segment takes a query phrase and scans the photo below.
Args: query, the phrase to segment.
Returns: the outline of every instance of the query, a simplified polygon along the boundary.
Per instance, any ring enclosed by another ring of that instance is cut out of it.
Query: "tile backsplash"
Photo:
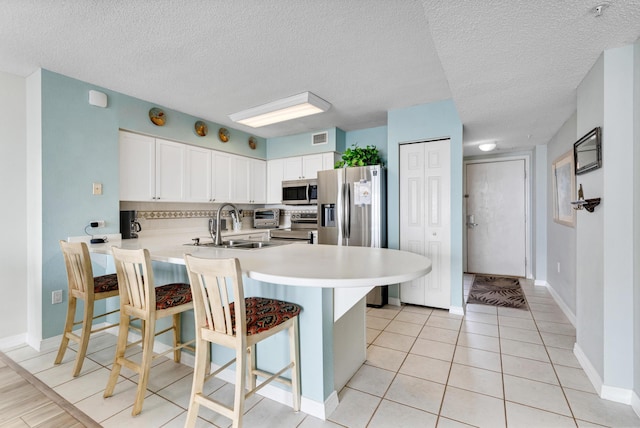
[[[210,203],[169,203],[120,201],[120,210],[136,210],[137,222],[141,224],[142,232],[156,230],[183,229],[207,232],[209,218],[215,218],[218,206]],[[292,213],[315,211],[315,206],[304,207],[278,206],[280,210],[280,227],[290,227],[290,218]],[[254,205],[235,204],[241,213],[243,229],[252,228]],[[230,210],[226,207],[222,212],[222,218],[230,218]],[[231,220],[226,223],[231,227]]]

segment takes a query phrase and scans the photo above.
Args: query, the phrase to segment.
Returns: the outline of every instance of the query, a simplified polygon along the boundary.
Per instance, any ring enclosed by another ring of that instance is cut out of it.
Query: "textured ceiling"
[[[495,139],[502,150],[546,143],[575,109],[575,89],[603,49],[633,43],[640,35],[640,0],[615,1],[597,19],[589,11],[597,4],[578,0],[539,0],[535,2],[517,0],[465,1],[441,0],[250,0],[152,0],[0,0],[0,70],[25,77],[40,67],[212,121],[268,138],[334,127],[348,131],[386,124],[387,110],[453,98],[465,127],[465,154],[473,154],[478,140]],[[333,104],[327,113],[255,129],[232,123],[227,116],[237,111],[305,91],[311,91]]]

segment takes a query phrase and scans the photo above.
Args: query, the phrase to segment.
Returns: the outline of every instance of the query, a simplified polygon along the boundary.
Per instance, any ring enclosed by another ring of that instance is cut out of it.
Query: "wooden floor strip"
[[[0,351],[0,360],[6,367],[2,368],[0,363],[0,416],[0,424],[6,423],[19,418],[30,426],[37,426],[43,423],[48,426],[83,427],[102,427],[100,425],[61,396],[52,389]]]

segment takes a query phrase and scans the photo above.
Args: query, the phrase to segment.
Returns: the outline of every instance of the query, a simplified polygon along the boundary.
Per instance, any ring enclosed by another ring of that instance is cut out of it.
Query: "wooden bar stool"
[[[118,284],[116,274],[112,274],[94,277],[92,267],[91,260],[87,245],[83,242],[72,243],[61,240],[60,244],[64,257],[68,282],[68,306],[62,340],[54,364],[58,364],[62,361],[70,340],[79,344],[72,374],[75,378],[81,371],[91,334],[119,325],[117,324],[109,324],[92,330],[93,320],[119,311],[117,310],[99,314],[94,316],[94,302],[118,295]],[[77,299],[84,300],[84,308],[82,321],[75,321]],[[73,332],[73,327],[82,324],[82,332],[78,335]]]
[[[290,386],[292,391],[294,412],[300,410],[300,386],[298,318],[301,309],[298,305],[273,299],[254,297],[244,298],[241,270],[238,259],[205,259],[184,255],[190,279],[194,303],[196,339],[196,356],[192,389],[187,419],[184,427],[195,427],[200,404],[231,419],[234,427],[241,427],[245,400],[271,381],[275,380]],[[290,362],[276,373],[269,373],[256,368],[255,357],[255,347],[257,343],[283,330],[288,330]],[[236,361],[235,391],[233,408],[228,407],[203,394],[203,387],[205,382],[232,364]],[[209,341],[235,350],[235,358],[222,366],[215,372],[209,375],[210,350]],[[232,286],[234,302],[230,302],[226,284]],[[291,380],[284,378],[282,374],[291,368]],[[256,387],[257,375],[267,379]],[[247,374],[249,391],[246,391],[246,385]]]
[[[113,394],[122,366],[126,367],[138,373],[139,378],[136,396],[132,412],[133,417],[141,412],[149,376],[152,359],[174,351],[174,361],[179,363],[182,349],[195,342],[195,340],[181,344],[180,314],[193,308],[190,285],[182,283],[174,283],[155,287],[149,251],[145,249],[129,250],[111,247],[118,279],[120,295],[120,326],[113,367],[104,394],[105,399]],[[159,355],[152,355],[155,336],[165,333],[173,330],[173,348]],[[127,345],[128,331],[132,317],[142,320],[142,340]],[[142,343],[142,360],[139,364],[125,357],[126,348]],[[173,326],[155,333],[156,321],[167,316],[173,316]]]

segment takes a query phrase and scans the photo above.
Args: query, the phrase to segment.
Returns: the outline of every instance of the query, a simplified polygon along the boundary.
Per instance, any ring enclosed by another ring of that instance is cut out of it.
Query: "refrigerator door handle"
[[[344,234],[346,239],[350,239],[350,225],[351,221],[350,216],[351,212],[351,200],[350,187],[348,181],[345,185],[345,193],[344,214],[345,222],[344,230],[345,230]]]

